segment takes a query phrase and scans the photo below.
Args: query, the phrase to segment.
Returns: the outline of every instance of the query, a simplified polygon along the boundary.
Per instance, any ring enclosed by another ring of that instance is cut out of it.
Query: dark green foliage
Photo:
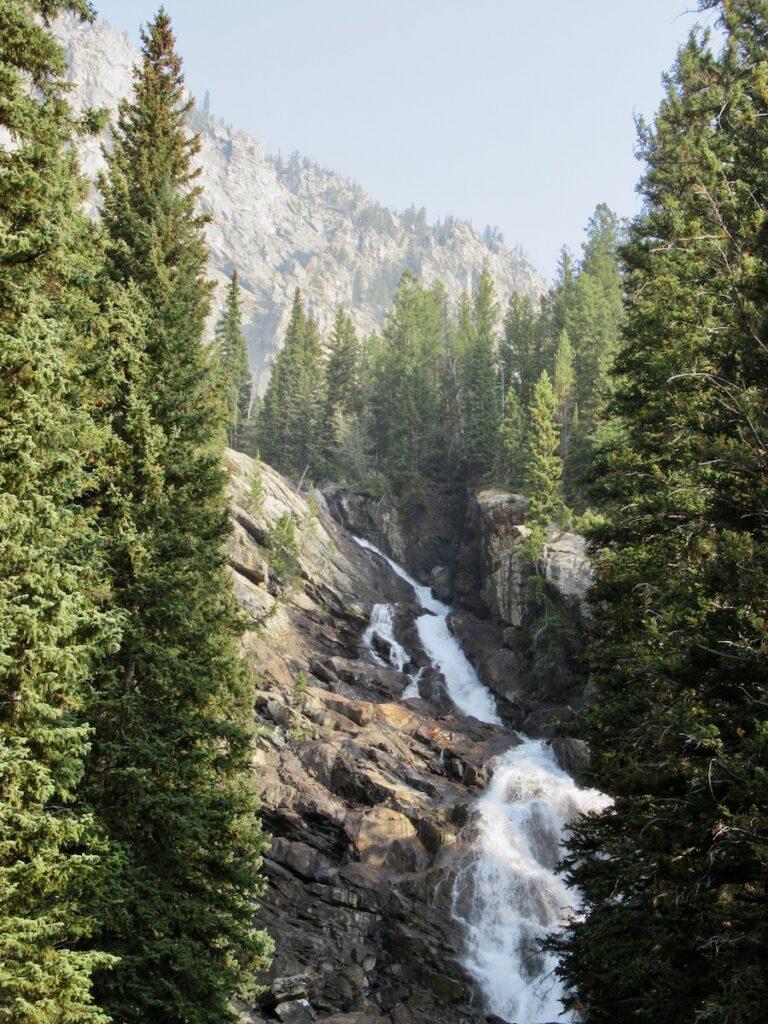
[[[321,427],[323,441],[325,445],[325,459],[327,475],[334,476],[334,469],[337,463],[337,454],[343,438],[347,436],[352,420],[358,417],[361,411],[358,378],[358,339],[350,316],[341,307],[337,312],[329,343],[325,369],[325,398]]]
[[[534,545],[539,546],[550,523],[561,521],[565,511],[561,489],[562,461],[558,454],[559,441],[557,427],[557,410],[554,394],[548,373],[544,370],[534,390],[530,414],[530,435],[524,479],[525,492],[529,501],[525,523],[532,528],[536,537]]]
[[[325,403],[324,367],[317,324],[305,314],[300,290],[296,289],[291,317],[283,346],[276,359],[264,401],[259,423],[260,449],[266,461],[280,471],[298,480],[308,472],[316,476],[322,460],[323,439],[321,426]]]
[[[253,900],[260,890],[259,859],[264,842],[256,814],[257,800],[250,762],[252,697],[250,685],[238,655],[239,621],[224,571],[224,548],[228,527],[221,456],[220,402],[216,367],[201,341],[211,291],[205,276],[207,258],[191,161],[198,143],[186,135],[180,63],[167,16],[162,11],[146,32],[132,103],[122,105],[103,187],[108,277],[110,364],[104,371],[96,412],[112,433],[111,446],[100,469],[98,507],[113,608],[120,615],[124,636],[118,653],[102,658],[90,707],[94,736],[86,793],[114,849],[95,946],[121,957],[114,969],[97,977],[100,1003],[117,1022],[215,1022],[232,1020],[229,996],[250,983],[255,966],[263,964],[267,943],[253,927]]]
[[[513,386],[508,389],[505,399],[505,406],[500,428],[501,449],[499,474],[500,480],[514,489],[521,489],[523,484],[527,452],[528,434],[528,427],[525,414],[517,394],[517,389]]]
[[[76,281],[94,255],[79,209],[83,190],[70,144],[74,126],[64,96],[65,57],[44,20],[65,11],[89,18],[85,2],[0,2],[0,130],[13,136],[16,146],[0,146],[0,1017],[7,1024],[99,1024],[107,1018],[91,1001],[91,972],[110,963],[109,956],[79,948],[91,931],[96,876],[104,846],[91,817],[77,801],[90,737],[82,712],[88,697],[94,650],[115,643],[114,624],[96,610],[97,572],[92,527],[77,503],[88,485],[86,445],[94,441],[93,426],[76,402],[71,310],[82,302]]]
[[[762,0],[731,0],[720,7],[727,39],[719,59],[696,36],[681,50],[653,128],[642,129],[644,213],[632,224],[625,252],[629,308],[624,341],[617,357],[611,411],[618,421],[620,440],[603,444],[600,454],[607,525],[596,536],[601,545],[591,665],[600,700],[585,726],[595,754],[594,780],[615,798],[615,808],[577,825],[567,859],[571,877],[586,896],[586,917],[553,946],[563,955],[562,972],[591,1023],[624,1020],[662,1024],[685,1021],[751,1024],[764,1018],[767,994],[768,919],[765,915],[768,783],[766,623],[767,619],[768,395],[766,200],[768,5]]]
[[[544,366],[542,351],[542,330],[546,323],[529,296],[522,296],[515,293],[510,298],[504,321],[504,334],[500,348],[502,376],[505,386],[514,385],[524,406],[528,406],[531,400],[534,386]]]
[[[464,311],[459,323],[461,359],[461,386],[465,456],[473,472],[481,478],[489,479],[495,466],[501,405],[498,371],[498,347],[496,334],[498,310],[494,286],[489,272],[485,268],[480,276],[474,298],[471,322]]]
[[[285,512],[276,521],[270,533],[269,565],[284,586],[290,586],[297,582],[301,575],[299,559],[299,548],[294,523],[290,512]]]
[[[370,394],[373,436],[380,464],[394,479],[414,481],[422,474],[443,465],[446,452],[446,391],[444,350],[444,294],[440,288],[424,289],[409,271],[401,279],[394,305],[375,351],[371,352],[373,389]]]
[[[252,383],[246,343],[242,328],[242,318],[240,300],[240,288],[236,269],[234,269],[227,292],[225,305],[216,327],[215,336],[220,364],[223,394],[227,413],[227,433],[230,447],[238,447],[238,435],[248,416]]]

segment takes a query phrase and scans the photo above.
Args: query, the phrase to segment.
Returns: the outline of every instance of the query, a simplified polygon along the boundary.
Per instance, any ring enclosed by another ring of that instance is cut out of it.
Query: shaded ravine
[[[608,799],[597,791],[578,788],[572,778],[558,766],[550,749],[543,742],[511,734],[515,741],[507,752],[493,760],[493,776],[485,793],[476,803],[464,832],[468,844],[453,886],[452,912],[465,933],[464,965],[478,985],[489,1011],[502,1019],[517,1024],[574,1020],[562,1008],[562,988],[554,973],[555,959],[539,950],[539,940],[562,925],[576,910],[579,898],[556,872],[568,824],[578,815],[604,807]],[[490,724],[501,725],[493,696],[481,682],[446,622],[451,609],[370,542],[356,537],[358,545],[384,559],[398,576],[411,585],[424,612],[416,621],[419,639],[433,666],[442,673],[450,698],[462,713]],[[393,605],[377,604],[364,638],[375,660],[383,663],[374,643],[377,636],[385,645],[395,666],[403,671],[410,658],[395,636]],[[414,673],[402,698],[417,697],[419,673]]]

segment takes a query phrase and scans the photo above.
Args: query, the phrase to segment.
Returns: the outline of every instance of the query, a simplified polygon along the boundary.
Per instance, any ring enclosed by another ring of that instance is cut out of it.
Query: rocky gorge
[[[496,769],[496,784],[512,785],[501,769],[524,741],[513,730],[548,739],[565,767],[577,771],[586,753],[575,741],[557,738],[557,722],[569,716],[581,698],[575,678],[566,672],[552,693],[536,683],[525,638],[530,625],[558,601],[558,614],[581,615],[590,573],[579,537],[552,537],[544,554],[538,603],[532,601],[517,547],[524,532],[522,501],[493,492],[436,512],[444,525],[423,524],[435,541],[418,559],[408,555],[419,539],[393,508],[333,487],[324,495],[302,494],[266,465],[259,469],[246,455],[230,452],[233,531],[229,560],[236,595],[249,621],[242,649],[255,678],[258,741],[253,764],[261,779],[263,819],[273,839],[264,860],[268,882],[259,918],[275,939],[275,958],[257,1000],[238,1007],[244,1024],[275,1020],[296,1024],[317,1020],[342,1024],[454,1024],[498,1019],[482,990],[461,922],[469,895],[454,884],[469,868],[469,853],[485,823],[477,805]],[[437,597],[456,603],[447,622],[497,701],[498,715],[485,722],[458,711],[426,650],[416,621],[423,612],[413,588],[387,560],[356,542],[353,535],[363,536],[404,562],[419,581],[432,584]],[[372,611],[391,608],[391,629],[369,627]],[[276,525],[287,518],[294,524],[295,541],[285,546]]]

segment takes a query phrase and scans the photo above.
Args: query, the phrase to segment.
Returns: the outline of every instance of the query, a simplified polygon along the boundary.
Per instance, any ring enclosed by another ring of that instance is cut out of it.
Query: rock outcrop
[[[552,739],[584,703],[584,689],[577,665],[584,626],[588,614],[587,595],[593,576],[583,536],[551,529],[539,558],[532,562],[524,544],[531,532],[525,524],[527,498],[496,487],[470,496],[458,485],[435,488],[415,514],[406,517],[392,499],[362,495],[342,486],[333,485],[324,492],[335,517],[354,533],[373,542],[431,588],[437,599],[460,606],[448,620],[479,676],[497,698],[499,711],[507,724],[536,738]],[[560,763],[574,760],[564,754]],[[588,755],[582,750],[576,761]]]
[[[439,279],[444,283],[450,301],[455,303],[462,292],[470,290],[485,265],[493,275],[501,304],[515,291],[538,296],[546,290],[543,281],[522,257],[499,242],[482,240],[467,222],[455,220],[438,228],[427,226],[419,216],[399,215],[376,204],[359,186],[302,158],[283,162],[266,154],[257,141],[197,111],[193,120],[202,137],[201,163],[204,208],[213,218],[208,230],[212,276],[222,284],[236,266],[243,289],[244,325],[257,384],[263,389],[288,321],[294,289],[300,287],[323,332],[330,328],[338,305],[350,309],[358,329],[365,334],[381,326],[399,277],[406,268],[416,271],[427,285]],[[139,56],[127,37],[100,21],[89,27],[68,16],[59,20],[56,31],[67,52],[73,84],[70,98],[76,108],[91,107],[113,110],[131,88],[131,71]],[[81,159],[86,173],[93,179],[103,165],[100,139],[89,139],[81,144]],[[224,288],[217,289],[217,305],[223,302]],[[91,207],[98,199],[92,192]]]
[[[256,681],[256,716],[259,737],[253,760],[261,781],[263,817],[273,838],[264,862],[269,884],[259,916],[276,941],[276,954],[261,997],[241,1008],[243,1022],[315,1020],[348,1024],[446,1024],[485,1020],[472,985],[461,963],[462,938],[451,918],[451,877],[462,848],[461,832],[471,803],[486,783],[489,761],[511,743],[508,731],[438,709],[420,699],[400,699],[409,679],[391,667],[376,664],[360,640],[374,602],[400,602],[405,643],[412,592],[382,561],[359,548],[321,505],[315,513],[287,481],[264,465],[260,501],[254,506],[251,487],[254,464],[247,456],[230,452],[233,534],[229,560],[236,594],[254,623],[242,646]],[[298,567],[287,580],[275,572],[274,523],[287,512],[296,525]],[[426,662],[412,631],[407,641],[415,662]]]
[[[324,496],[336,519],[354,534],[366,538],[407,569],[420,582],[434,586],[436,596],[449,602],[453,586],[452,567],[464,534],[467,506],[466,488],[460,483],[449,481],[442,485],[429,483],[420,501],[405,509],[390,496],[374,497],[361,494],[343,485],[331,485],[324,488]]]
[[[452,624],[481,678],[509,709],[510,703],[516,708],[521,729],[535,738],[550,738],[557,735],[559,726],[571,720],[586,698],[578,666],[585,623],[589,615],[587,596],[593,577],[583,536],[551,528],[539,558],[532,559],[525,546],[531,530],[525,525],[526,498],[500,489],[480,491],[469,505],[465,542],[458,554],[455,571],[454,594],[456,602],[473,614],[453,615]],[[509,721],[516,722],[510,709]]]

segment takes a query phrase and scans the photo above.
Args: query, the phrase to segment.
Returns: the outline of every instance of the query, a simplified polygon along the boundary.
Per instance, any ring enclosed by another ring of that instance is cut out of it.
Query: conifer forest
[[[548,285],[492,229],[481,235],[451,218],[430,228],[423,210],[394,214],[305,160],[262,157],[260,174],[299,216],[312,188],[354,235],[357,264],[337,233],[313,264],[308,250],[264,273],[279,310],[218,236],[213,158],[225,160],[224,185],[248,216],[257,197],[234,185],[245,142],[188,93],[175,30],[164,7],[142,28],[140,51],[102,24],[89,0],[0,0],[0,1024],[554,1024],[758,1024],[768,1021],[768,0],[698,0],[710,29],[694,26],[664,78],[656,116],[637,123],[640,212],[628,220],[601,202],[587,222],[580,252],[564,247]],[[80,103],[80,66],[129,53],[132,70],[115,108]],[[274,346],[261,351],[252,324],[262,314]],[[462,285],[433,267],[461,262]]]

